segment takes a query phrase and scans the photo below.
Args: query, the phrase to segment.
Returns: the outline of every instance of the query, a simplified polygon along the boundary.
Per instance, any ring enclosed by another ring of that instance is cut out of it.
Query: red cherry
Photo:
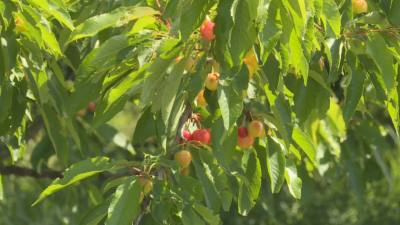
[[[187,141],[191,141],[192,140],[192,136],[188,130],[184,130],[183,132],[183,136]]]
[[[243,149],[247,149],[251,147],[254,142],[254,137],[253,137],[249,135],[247,137],[243,138],[238,137],[237,143],[237,147],[238,146]]]
[[[208,144],[208,143],[210,139],[210,135],[208,131],[204,129],[199,129],[195,131],[194,131],[192,135],[192,140],[200,142],[205,145]],[[201,145],[198,143],[196,143],[196,145]]]
[[[213,29],[215,25],[215,23],[211,22],[208,16],[207,15],[206,20],[200,28],[200,32],[202,37],[206,40],[213,40],[215,39],[215,35],[213,33]]]
[[[238,135],[240,138],[244,138],[248,136],[248,132],[246,127],[244,126],[240,126],[238,129]]]
[[[95,110],[97,106],[95,102],[90,102],[87,108],[88,110],[92,112],[95,111]]]

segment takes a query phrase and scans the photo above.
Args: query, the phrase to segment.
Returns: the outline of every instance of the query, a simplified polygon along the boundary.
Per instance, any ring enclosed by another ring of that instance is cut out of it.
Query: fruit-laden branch
[[[179,124],[176,136],[173,142],[173,145],[178,145],[179,141],[181,140],[182,134],[183,131],[186,123],[192,114],[193,110],[193,108],[190,103],[187,103],[186,106],[185,111],[183,112],[179,122]],[[144,214],[147,210],[147,208],[150,202],[150,200],[149,196],[146,196],[143,200],[141,207],[141,210],[136,219],[134,222],[134,225],[139,225],[140,222]],[[162,179],[166,169],[165,167],[161,167],[155,174],[158,178],[160,180]],[[172,150],[171,153],[173,154]]]

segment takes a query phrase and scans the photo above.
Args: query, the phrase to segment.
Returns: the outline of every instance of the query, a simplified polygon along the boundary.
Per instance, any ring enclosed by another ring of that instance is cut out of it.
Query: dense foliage
[[[391,0],[105,0],[1,0],[0,5],[0,179],[0,224],[149,224],[367,224],[396,224],[400,219],[400,154],[399,123],[400,1]]]

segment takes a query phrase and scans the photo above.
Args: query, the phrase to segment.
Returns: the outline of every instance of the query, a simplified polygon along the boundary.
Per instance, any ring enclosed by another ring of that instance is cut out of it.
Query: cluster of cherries
[[[265,130],[263,125],[260,121],[254,120],[249,124],[248,130],[245,126],[240,126],[238,129],[238,135],[237,146],[243,149],[249,148],[253,145],[255,137],[264,138],[265,136]],[[195,130],[192,135],[188,130],[183,130],[183,136],[188,142],[193,141],[197,145],[205,144],[203,145],[211,144],[210,129],[199,129]],[[174,154],[174,160],[178,162],[178,163],[181,168],[185,168],[189,166],[192,159],[190,152],[187,150],[183,150]],[[179,143],[182,144],[182,141]]]
[[[238,137],[237,146],[243,149],[245,149],[249,148],[253,145],[255,137],[264,138],[265,136],[265,130],[263,125],[260,121],[254,120],[249,125],[248,129],[244,126],[240,126],[238,129]]]

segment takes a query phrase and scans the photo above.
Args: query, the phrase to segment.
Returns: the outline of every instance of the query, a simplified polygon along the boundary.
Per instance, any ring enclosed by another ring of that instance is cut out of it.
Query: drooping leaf
[[[256,38],[256,34],[255,27],[251,20],[250,10],[248,2],[245,0],[239,0],[236,5],[233,6],[232,11],[232,16],[234,20],[234,24],[231,32],[236,35],[231,35],[230,44],[230,51],[233,63],[233,65],[240,65],[241,61],[250,50],[254,43]]]
[[[221,110],[222,116],[224,123],[225,130],[229,130],[232,128],[236,121],[238,119],[242,112],[243,106],[243,102],[241,97],[235,90],[232,84],[229,86],[219,86],[218,91],[218,102]]]
[[[105,223],[107,225],[130,225],[135,219],[137,215],[137,209],[139,206],[139,201],[141,192],[141,188],[140,181],[136,176],[131,176],[124,181],[119,185],[111,202],[108,209],[108,215],[107,219]]]
[[[243,155],[242,162],[242,167],[245,172],[247,179],[250,183],[248,185],[241,181],[239,185],[240,185],[238,200],[239,209],[239,213],[245,217],[255,205],[255,201],[258,197],[261,186],[261,168],[259,160],[258,160],[256,151],[254,149],[250,149]]]
[[[286,181],[288,185],[291,195],[297,199],[301,199],[302,181],[297,175],[297,170],[295,165],[293,161],[289,159],[289,160],[286,161],[285,176]]]
[[[113,162],[109,163],[109,158],[103,157],[94,158],[85,160],[73,165],[67,170],[63,173],[63,179],[58,178],[54,180],[52,184],[44,190],[36,201],[31,205],[33,206],[37,204],[45,198],[51,194],[74,183],[86,178],[105,171],[112,169],[116,164]]]
[[[281,34],[282,34],[282,25],[280,19],[280,1],[276,0],[272,0],[269,4],[268,11],[268,16],[266,21],[264,25],[263,26],[262,32],[259,33],[259,38],[261,45],[261,60],[265,63],[267,59],[269,54],[276,44],[279,39]]]
[[[111,202],[114,197],[114,193],[113,195],[111,195],[101,203],[92,208],[89,212],[87,212],[80,222],[79,224],[82,225],[96,225],[101,222],[102,219],[107,215],[109,206]]]
[[[267,136],[268,146],[267,150],[268,152],[268,170],[271,181],[271,185],[272,193],[278,193],[284,181],[285,177],[285,168],[286,162],[285,157],[280,145],[273,139],[269,136]]]

